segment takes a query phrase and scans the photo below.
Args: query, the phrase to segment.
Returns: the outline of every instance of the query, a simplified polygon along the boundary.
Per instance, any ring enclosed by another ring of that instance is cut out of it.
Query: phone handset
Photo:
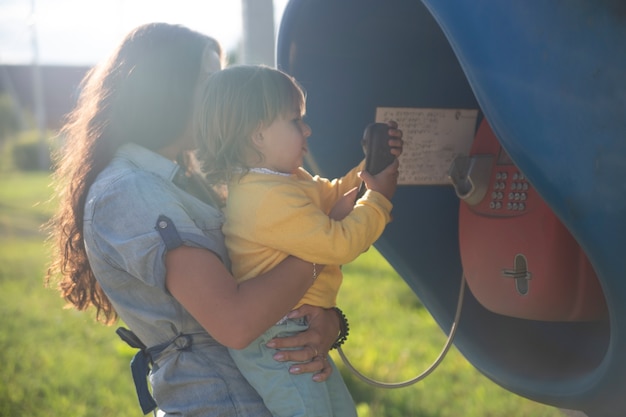
[[[391,148],[389,144],[390,137],[388,133],[390,126],[385,123],[371,123],[365,129],[362,142],[363,149],[365,153],[365,170],[372,175],[378,174],[393,162],[395,157],[391,152]],[[363,196],[366,190],[365,182],[362,182],[357,193],[357,199]]]

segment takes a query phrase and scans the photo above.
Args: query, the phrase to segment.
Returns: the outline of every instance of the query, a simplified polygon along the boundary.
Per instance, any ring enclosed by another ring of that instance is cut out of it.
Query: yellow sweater
[[[390,220],[391,202],[379,193],[368,190],[362,198],[358,200],[352,212],[341,221],[330,220],[328,214],[335,203],[344,193],[360,184],[357,172],[362,169],[362,163],[340,179],[330,180],[317,176],[313,177],[302,168],[295,174],[288,176],[251,172],[233,180],[229,185],[226,209],[226,221],[223,228],[235,278],[240,282],[270,270],[289,255],[326,266],[305,295],[294,308],[304,304],[309,304],[328,308],[335,305],[337,293],[342,280],[341,265],[352,261],[376,241]]]

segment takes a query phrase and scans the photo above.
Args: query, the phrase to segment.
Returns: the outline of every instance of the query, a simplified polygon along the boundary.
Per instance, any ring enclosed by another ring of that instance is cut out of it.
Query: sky
[[[40,64],[57,65],[93,65],[106,57],[129,30],[143,23],[158,21],[181,24],[212,36],[219,40],[227,51],[236,50],[241,39],[242,27],[242,8],[240,0],[0,0],[0,64],[32,64],[36,55]],[[288,0],[273,0],[276,27]],[[33,30],[37,35],[37,54],[34,53]]]

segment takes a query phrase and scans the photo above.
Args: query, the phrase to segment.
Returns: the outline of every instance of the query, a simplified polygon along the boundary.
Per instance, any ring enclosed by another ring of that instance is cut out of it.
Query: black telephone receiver
[[[390,137],[388,133],[390,126],[385,123],[371,123],[366,128],[361,142],[365,153],[365,170],[372,175],[376,175],[386,168],[394,161],[395,157],[391,152],[391,148],[389,144]],[[366,190],[365,182],[362,182],[357,193],[357,199],[363,196]]]

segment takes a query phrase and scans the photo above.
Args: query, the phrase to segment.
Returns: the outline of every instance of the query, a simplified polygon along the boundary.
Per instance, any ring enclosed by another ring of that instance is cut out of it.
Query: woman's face
[[[220,71],[222,68],[222,59],[216,51],[207,47],[202,59],[201,77],[207,77],[216,72]],[[197,148],[197,144],[195,141],[195,137],[193,134],[193,122],[190,122],[185,132],[179,145],[180,145],[181,149],[185,151],[193,150]],[[173,154],[177,155],[179,151],[174,151]]]

